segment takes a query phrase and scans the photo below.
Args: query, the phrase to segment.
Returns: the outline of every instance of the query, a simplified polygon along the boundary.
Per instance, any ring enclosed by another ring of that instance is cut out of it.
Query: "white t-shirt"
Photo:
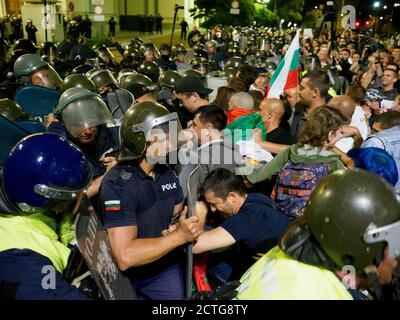
[[[350,126],[356,127],[359,131],[364,141],[367,138],[369,131],[368,125],[366,119],[365,114],[361,106],[356,106],[356,107],[351,120]],[[341,139],[337,142],[335,146],[337,147],[342,151],[346,153],[351,149],[354,147],[354,139],[350,137],[349,137]]]

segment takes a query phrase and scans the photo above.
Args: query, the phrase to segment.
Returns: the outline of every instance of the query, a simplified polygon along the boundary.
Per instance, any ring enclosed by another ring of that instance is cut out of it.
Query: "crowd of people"
[[[400,34],[376,35],[365,29],[347,30],[335,36],[315,34],[311,39],[301,33],[299,56],[300,66],[298,84],[282,90],[279,97],[269,97],[269,87],[282,69],[280,64],[296,34],[296,28],[230,27],[216,26],[204,34],[195,28],[189,35],[190,49],[181,43],[156,45],[136,38],[124,44],[112,43],[123,54],[119,63],[105,45],[87,46],[84,41],[65,41],[59,44],[43,43],[39,48],[29,39],[20,39],[13,45],[2,39],[0,98],[0,120],[24,131],[25,137],[9,147],[3,155],[0,196],[0,296],[10,299],[88,299],[97,296],[83,284],[78,288],[67,281],[68,258],[74,245],[73,218],[82,192],[90,199],[108,235],[113,256],[118,267],[129,279],[139,299],[163,300],[232,298],[239,299],[399,299],[400,209],[398,194],[400,186]],[[44,87],[59,96],[54,108],[39,122],[37,115],[17,103],[16,92],[29,88]],[[57,286],[51,289],[41,287],[42,267],[49,264],[56,268]],[[193,244],[193,273],[185,274],[187,244]],[[185,279],[195,282],[191,293],[185,286]]]

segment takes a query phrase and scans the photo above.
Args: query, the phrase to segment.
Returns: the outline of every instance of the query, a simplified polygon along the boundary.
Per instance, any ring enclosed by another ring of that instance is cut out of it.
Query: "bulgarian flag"
[[[284,57],[279,64],[268,86],[266,98],[278,98],[285,90],[297,87],[298,85],[300,65],[299,60],[299,36],[300,34],[298,30],[289,48]]]
[[[120,200],[111,200],[109,201],[105,201],[105,211],[109,212],[110,211],[117,211],[121,210],[120,205]]]

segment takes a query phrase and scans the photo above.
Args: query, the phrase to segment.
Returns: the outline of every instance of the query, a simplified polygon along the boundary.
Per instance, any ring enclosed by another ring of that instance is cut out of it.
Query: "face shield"
[[[174,151],[177,151],[180,145],[178,138],[182,129],[177,113],[172,113],[134,126],[133,125],[132,130],[134,133],[143,132],[145,136],[147,144],[146,160],[153,165],[158,164],[177,163],[177,155],[174,156]]]
[[[364,241],[368,244],[380,243],[381,242],[386,242],[388,247],[388,251],[389,255],[393,258],[398,258],[400,255],[400,221],[381,227],[377,227],[372,224],[368,227],[367,231],[364,233],[363,237]]]
[[[206,76],[209,71],[209,67],[208,64],[204,63],[203,63],[193,66],[193,69],[197,71],[204,77]]]
[[[87,179],[85,183],[81,188],[73,189],[68,189],[64,187],[62,188],[55,186],[48,185],[42,184],[36,184],[34,187],[34,192],[48,199],[67,201],[76,200],[80,193],[84,191],[89,185],[92,179],[92,172],[89,168],[89,174]]]
[[[36,85],[53,89],[59,88],[61,86],[62,80],[60,76],[58,74],[51,66],[47,66],[47,67],[36,70],[32,73],[31,78],[31,84]]]
[[[69,102],[62,111],[62,118],[65,124],[67,131],[75,138],[79,137],[84,130],[90,128],[106,124],[113,123],[113,118],[106,104],[97,94],[91,93],[87,93],[88,94],[75,96]]]

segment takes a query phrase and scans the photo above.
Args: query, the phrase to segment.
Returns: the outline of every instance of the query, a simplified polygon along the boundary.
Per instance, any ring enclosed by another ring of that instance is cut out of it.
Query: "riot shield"
[[[187,188],[188,192],[187,196],[188,218],[192,216],[195,212],[196,203],[199,197],[199,164],[190,174],[187,184]],[[192,279],[193,269],[193,255],[192,248],[193,246],[191,242],[187,246],[187,253],[186,276],[186,294],[187,298],[191,298],[192,294],[193,278]]]
[[[1,134],[0,145],[0,167],[2,167],[6,158],[13,147],[22,139],[27,136],[31,134],[30,132],[24,129],[8,119],[0,115],[0,130]]]
[[[14,100],[29,114],[29,116],[41,122],[43,122],[45,116],[53,112],[53,109],[57,104],[62,93],[57,90],[35,85],[27,85],[17,89]]]
[[[75,221],[75,231],[78,247],[102,295],[105,300],[136,300],[137,297],[129,280],[118,268],[114,261],[108,236],[101,223],[88,198],[84,197],[78,214]]]
[[[116,92],[112,92],[107,95],[108,106],[111,113],[115,121],[116,120],[121,120],[123,116],[126,112],[132,105],[134,101],[134,98],[132,94],[128,91],[124,89],[118,89],[114,91]]]

